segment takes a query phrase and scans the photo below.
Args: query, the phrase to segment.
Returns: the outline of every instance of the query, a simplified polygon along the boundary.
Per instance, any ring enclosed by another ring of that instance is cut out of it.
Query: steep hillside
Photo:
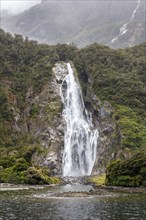
[[[103,123],[100,127],[101,134],[100,135],[104,141],[105,135],[109,140],[98,144],[97,163],[97,168],[95,164],[95,169],[99,169],[98,161],[102,160],[101,164],[107,165],[109,160],[117,158],[128,158],[136,151],[140,149],[145,150],[146,144],[146,139],[145,135],[146,131],[146,113],[145,109],[146,105],[146,89],[145,85],[146,79],[145,68],[146,70],[145,61],[146,56],[145,51],[146,44],[123,50],[113,50],[107,47],[96,44],[92,45],[80,50],[74,61],[75,66],[79,74],[84,94],[84,98],[88,107],[98,119],[99,123]],[[97,108],[99,102],[97,98],[98,96],[107,110],[106,114]],[[104,104],[106,99],[114,108],[112,111],[108,104]],[[111,127],[104,124],[104,119],[107,124],[113,125]],[[96,106],[94,110],[94,105]]]
[[[94,124],[99,129],[99,135],[96,164],[93,170],[93,174],[103,172],[110,161],[118,158],[123,159],[130,158],[136,151],[145,151],[146,145],[146,114],[145,109],[146,105],[145,68],[145,51],[146,43],[132,48],[120,50],[113,50],[108,47],[97,44],[93,44],[83,49],[79,49],[72,45],[60,44],[54,46],[50,46],[46,44],[39,44],[35,41],[29,41],[28,38],[23,39],[20,35],[12,36],[0,29],[0,48],[1,52],[0,67],[0,129],[1,133],[0,138],[0,182],[42,183],[49,183],[59,181],[48,177],[54,175],[61,175],[62,157],[63,148],[64,124],[62,117],[62,105],[59,93],[59,84],[56,79],[52,69],[56,62],[66,62],[70,61],[76,70],[82,87],[86,108],[92,113]]]
[[[43,3],[37,5],[22,13],[18,15],[9,17],[5,16],[2,17],[2,28],[12,33],[18,33],[31,38],[37,40],[41,42],[46,42],[50,44],[65,43],[71,43],[73,42],[80,47],[83,47],[87,45],[95,42],[110,46],[110,47],[119,48],[136,45],[141,43],[145,41],[145,1],[141,0],[127,1],[115,1],[111,0],[107,1],[69,1],[49,1],[45,0],[41,2]]]
[[[29,183],[50,183],[54,181],[52,179],[48,179],[47,175],[57,174],[60,170],[61,160],[59,163],[58,155],[61,150],[60,148],[63,141],[62,129],[58,126],[61,124],[61,102],[58,93],[52,74],[52,68],[59,58],[54,47],[50,47],[47,45],[37,45],[37,42],[25,40],[19,35],[12,37],[9,33],[5,34],[1,29],[0,36],[1,59],[0,64],[1,68],[0,77],[1,75],[0,85],[0,104],[1,108],[0,121],[1,132],[0,139],[0,149],[1,158],[0,163],[1,169],[1,173],[0,177],[1,181]],[[47,170],[38,168],[41,166],[47,167]]]

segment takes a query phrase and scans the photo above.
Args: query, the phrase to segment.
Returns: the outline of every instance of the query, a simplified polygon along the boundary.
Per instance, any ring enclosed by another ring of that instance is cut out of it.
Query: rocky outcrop
[[[95,163],[93,168],[92,175],[96,175],[102,173],[104,173],[106,168],[110,161],[115,159],[119,157],[124,153],[120,146],[121,136],[120,131],[118,127],[117,122],[115,119],[114,114],[115,111],[113,107],[110,103],[106,101],[102,102],[100,100],[96,95],[91,92],[91,86],[92,82],[86,82],[86,90],[84,94],[85,105],[88,111],[92,114],[93,122],[93,126],[97,128],[99,133],[99,136],[97,146],[97,154]]]
[[[62,159],[64,144],[64,121],[62,117],[62,103],[60,95],[60,86],[64,77],[66,76],[67,70],[66,63],[60,62],[55,65],[52,71],[53,73],[52,77],[52,81],[47,84],[42,91],[38,96],[34,97],[33,102],[31,99],[29,106],[33,105],[39,107],[39,112],[36,118],[32,118],[29,122],[28,126],[29,130],[39,141],[44,150],[42,154],[35,154],[33,158],[35,162],[35,164],[41,166],[49,168],[51,175],[62,175]],[[29,111],[30,113],[30,108]]]
[[[106,101],[101,105],[101,104],[98,99],[97,105],[96,107],[95,103],[93,109],[95,108],[94,112],[93,113],[94,120],[97,121],[97,125],[99,133],[99,136],[97,148],[97,155],[95,163],[92,174],[97,174],[105,172],[105,169],[108,164],[110,160],[115,158],[115,142],[117,141],[114,135],[116,131],[116,123],[113,117],[113,108],[110,103]],[[96,99],[94,97],[94,103]]]
[[[27,103],[23,111],[19,111],[17,100],[15,100],[13,108],[14,122],[13,128],[17,131],[28,135],[33,138],[31,139],[36,141],[40,147],[40,151],[35,152],[32,157],[32,161],[33,165],[47,168],[51,175],[62,175],[62,158],[64,146],[64,121],[62,116],[62,112],[63,108],[61,99],[60,94],[60,87],[63,80],[67,73],[67,68],[66,63],[60,62],[55,65],[52,71],[52,79],[45,83],[41,92],[37,94],[34,93],[33,88],[30,87],[27,92],[26,97],[25,103]],[[89,84],[87,86],[87,90],[84,96],[85,105],[88,112],[92,114],[93,123],[93,127],[98,129],[99,135],[97,147],[97,154],[95,163],[92,174],[94,175],[105,172],[105,169],[110,161],[120,156],[121,152],[120,148],[118,149],[119,144],[120,140],[120,133],[117,126],[116,121],[113,116],[114,110],[110,103],[106,101],[102,103],[96,95],[91,93]],[[76,78],[78,73],[75,70]]]
[[[61,100],[59,94],[59,88],[57,83],[55,77],[53,77],[52,82],[48,82],[48,83],[41,93],[37,96],[34,99],[32,104],[36,105],[39,109],[39,113],[36,118],[32,118],[29,122],[29,127],[28,128],[31,133],[39,140],[44,149],[44,153],[40,156],[41,155],[35,155],[34,159],[36,164],[40,166],[43,166],[48,167],[51,172],[52,176],[54,174],[61,174],[62,153],[63,147],[63,133],[62,110],[62,105]]]
[[[121,148],[117,148],[121,145],[117,142],[120,142],[120,133],[118,129],[116,121],[114,117],[114,109],[110,103],[106,101],[102,103],[96,95],[91,93],[90,90],[90,86],[88,85],[87,87],[86,96],[84,96],[85,101],[85,105],[87,109],[92,115],[93,123],[93,127],[98,129],[99,135],[97,147],[97,154],[95,164],[92,173],[94,175],[105,172],[105,170],[110,161],[119,157],[121,153]],[[67,70],[66,63],[62,62],[58,63],[57,63],[53,69],[56,79],[56,85],[55,87],[59,89],[62,82],[67,73]],[[57,158],[55,154],[52,152],[48,156],[50,162],[52,158],[54,161],[56,157],[56,162],[58,161],[59,162]],[[59,126],[63,132],[64,123],[62,119]],[[62,138],[61,148],[63,151],[63,136]],[[62,152],[57,151],[59,155],[61,153],[60,158],[62,158]],[[77,74],[75,68],[75,74]],[[57,139],[60,138],[58,135]]]
[[[37,94],[32,90],[34,89],[30,87],[27,92],[25,100],[26,105],[23,110],[19,110],[17,100],[14,104],[13,109],[13,130],[17,131],[18,136],[21,133],[32,139],[33,144],[34,142],[39,146],[40,150],[35,152],[32,156],[32,161],[33,165],[37,166],[46,167],[49,171],[50,175],[61,175],[62,169],[62,162],[63,140],[64,133],[63,131],[62,108],[62,104],[59,92],[59,85],[56,81],[55,75],[53,71],[52,76],[52,80],[45,83],[41,92]]]
[[[110,160],[115,158],[115,146],[117,139],[115,138],[116,128],[116,122],[114,119],[113,114],[114,110],[110,103],[106,101],[102,104],[101,103],[100,99],[95,95],[90,93],[90,91],[89,91],[85,94],[89,94],[88,95],[84,97],[89,101],[85,101],[86,108],[91,112],[93,119],[94,128],[95,127],[97,127],[99,134],[98,142],[97,147],[97,154],[95,164],[92,173],[94,175],[105,172],[105,169],[107,165]]]

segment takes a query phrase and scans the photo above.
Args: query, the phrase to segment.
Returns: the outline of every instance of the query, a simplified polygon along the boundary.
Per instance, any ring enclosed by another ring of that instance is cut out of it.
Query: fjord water
[[[134,193],[124,193],[106,192],[99,196],[79,197],[68,197],[66,198],[53,196],[51,189],[47,187],[48,188],[42,189],[36,189],[9,191],[0,191],[0,220],[64,220],[145,220],[146,212],[146,194]],[[53,191],[67,190],[67,188],[61,188],[53,188]],[[72,186],[67,186],[69,191]]]
[[[84,102],[83,100],[81,88],[78,81],[75,77],[70,63],[67,63],[67,67],[68,73],[63,80],[61,87],[61,95],[62,101],[64,105],[63,115],[66,123],[64,138],[64,143],[63,166],[63,176],[83,176],[91,174],[96,157],[96,151],[97,145],[98,133],[97,129],[94,129],[92,123],[92,118],[91,114],[89,114],[85,108]]]

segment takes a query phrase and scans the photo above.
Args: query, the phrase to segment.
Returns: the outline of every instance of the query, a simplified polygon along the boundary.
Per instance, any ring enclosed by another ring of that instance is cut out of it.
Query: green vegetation
[[[54,177],[49,177],[50,173],[43,168],[35,167],[32,158],[35,153],[40,154],[44,151],[39,142],[33,135],[24,128],[25,123],[29,129],[30,120],[35,119],[40,112],[39,106],[35,103],[29,103],[29,92],[31,95],[31,99],[42,91],[43,87],[50,79],[51,82],[52,72],[52,68],[57,61],[59,61],[59,56],[56,52],[56,47],[51,47],[45,44],[41,45],[34,41],[29,41],[26,37],[25,39],[20,35],[13,36],[0,29],[0,48],[1,52],[0,57],[0,182],[25,183],[33,184],[54,183],[58,183],[60,180]],[[17,129],[15,123],[15,117],[19,117],[19,125],[22,129]],[[28,116],[25,116],[25,110],[28,105],[29,107],[29,112]]]
[[[127,161],[122,161],[118,160],[114,161],[108,166],[106,176],[106,185],[127,186],[125,187],[137,187],[142,186],[146,187],[146,152],[145,152],[138,153],[129,159],[125,160]]]
[[[145,137],[146,131],[146,127],[145,123],[140,117],[137,112],[126,106],[117,105],[115,109],[115,117],[117,121],[119,127],[122,133],[121,135],[122,135],[121,145],[123,148],[125,147],[129,148],[133,150],[140,149],[145,149],[146,145],[146,135]]]
[[[129,155],[134,154],[137,150],[143,152],[146,148],[146,88],[144,83],[146,80],[146,70],[145,55],[146,44],[141,45],[126,49],[114,50],[108,47],[97,44],[93,44],[82,49],[78,49],[73,45],[59,44],[55,46],[50,46],[46,44],[39,44],[35,41],[29,41],[28,38],[24,38],[20,35],[11,35],[0,29],[0,126],[0,182],[28,183],[32,184],[43,183],[51,183],[58,182],[58,179],[52,179],[44,168],[36,167],[33,162],[33,156],[35,153],[40,154],[44,151],[39,141],[29,129],[32,121],[36,119],[40,111],[40,106],[35,102],[30,102],[30,95],[31,100],[42,92],[47,84],[53,80],[52,68],[57,61],[66,61],[71,60],[76,68],[83,91],[85,100],[92,100],[92,95],[96,95],[102,101],[107,101],[111,103],[114,108],[114,112],[113,117],[116,122],[116,130],[115,135],[118,139],[116,149],[120,149],[131,153]],[[51,90],[49,94],[48,103],[44,109],[47,115],[46,121],[51,124],[55,115],[62,110],[58,100],[51,97]],[[140,169],[137,174],[134,169],[132,176],[118,173],[117,178],[127,178],[125,182],[130,185],[145,185],[145,180],[139,178],[145,170],[142,164]],[[107,178],[107,184],[121,185],[121,181],[114,182],[113,177],[115,177],[108,167]],[[115,166],[122,166],[130,160],[117,162]],[[20,125],[18,130],[16,126],[17,117]],[[29,108],[29,113],[25,110]],[[132,181],[128,179],[133,177]],[[125,159],[124,157],[119,159]],[[93,181],[96,182],[95,178]]]
[[[129,148],[132,150],[140,149],[145,149],[146,145],[146,113],[145,109],[146,105],[146,87],[144,83],[146,80],[146,66],[145,62],[146,56],[146,43],[132,48],[116,50],[111,49],[105,46],[99,45],[96,43],[85,48],[80,50],[77,54],[74,60],[75,66],[78,72],[80,81],[83,88],[85,99],[90,100],[90,95],[94,94],[102,100],[106,100],[110,102],[115,109],[114,116],[117,123],[117,128],[120,132],[121,138],[121,142],[119,147],[125,148]]]
[[[146,90],[144,86],[144,81],[146,80],[145,71],[146,66],[145,65],[145,55],[146,44],[123,50],[114,50],[107,47],[96,44],[87,47],[79,51],[78,55],[76,57],[74,62],[79,74],[81,81],[86,78],[88,82],[90,78],[92,85],[91,90],[100,97],[100,99],[109,101],[113,104],[117,104],[124,105],[128,106],[140,114],[140,115],[144,120],[145,113],[144,109],[146,102],[145,93],[146,95]],[[83,81],[86,82],[86,80]]]
[[[0,182],[10,183],[19,184],[19,183],[24,184],[57,184],[61,183],[61,179],[60,179],[56,177],[49,177],[49,174],[47,170],[39,167],[28,167],[28,164],[24,161],[22,162],[23,159],[20,160],[22,161],[17,162],[14,166],[7,168],[3,170],[0,170]]]
[[[58,178],[54,177],[50,177],[50,174],[48,169],[33,166],[31,158],[34,152],[40,152],[41,150],[38,146],[34,147],[35,146],[27,146],[20,148],[18,145],[17,148],[1,148],[0,157],[0,182],[12,183],[19,184],[17,183],[28,184],[51,184],[55,183],[56,184],[61,182],[62,181]]]
[[[88,179],[88,183],[94,184],[97,185],[105,185],[105,181],[106,175],[105,173],[97,176],[93,176]]]
[[[111,162],[113,163],[107,168],[106,185],[129,186],[145,186],[146,181],[144,176],[146,157],[142,154],[146,149],[146,83],[146,62],[145,64],[146,56],[146,42],[144,44],[123,50],[114,50],[104,46],[96,44],[91,45],[85,48],[81,49],[74,60],[75,66],[78,72],[84,94],[85,99],[90,100],[90,95],[95,94],[103,101],[106,100],[111,103],[114,108],[114,112],[113,117],[116,122],[116,129],[115,133],[117,141],[116,149],[123,152],[119,158],[126,161]],[[142,152],[140,159],[138,155],[128,160],[125,160],[125,153],[129,157],[138,151]]]

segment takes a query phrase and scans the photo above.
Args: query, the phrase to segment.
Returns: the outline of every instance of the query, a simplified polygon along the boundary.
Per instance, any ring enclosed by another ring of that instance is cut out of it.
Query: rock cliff
[[[92,114],[94,128],[98,128],[99,134],[96,159],[92,174],[103,173],[110,161],[119,158],[124,160],[129,158],[137,151],[145,151],[146,141],[145,135],[146,131],[145,122],[145,99],[146,95],[145,84],[145,44],[122,50],[113,50],[108,47],[97,44],[93,44],[81,50],[73,45],[62,45],[50,46],[46,44],[39,44],[35,41],[30,41],[20,35],[13,36],[0,29],[0,45],[1,51],[0,68],[0,128],[1,132],[0,139],[0,182],[28,183],[52,183],[52,181],[46,177],[49,175],[62,175],[62,158],[64,146],[64,121],[62,115],[63,106],[60,95],[60,87],[62,80],[67,70],[66,63],[71,62],[82,89],[83,97],[86,109]]]

